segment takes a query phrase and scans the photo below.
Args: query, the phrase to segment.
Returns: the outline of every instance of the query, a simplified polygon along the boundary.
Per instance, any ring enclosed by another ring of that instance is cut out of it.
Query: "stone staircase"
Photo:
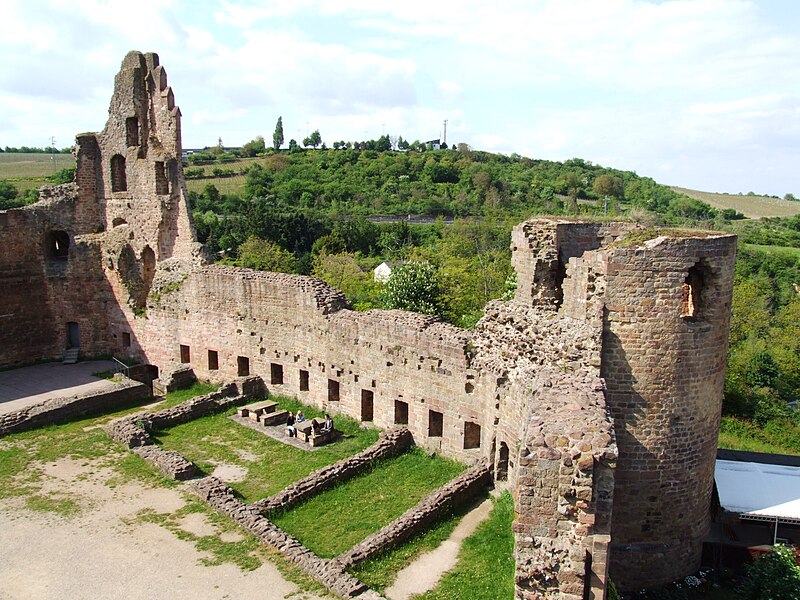
[[[79,347],[73,347],[65,350],[63,357],[62,364],[75,364],[78,360],[79,351]]]

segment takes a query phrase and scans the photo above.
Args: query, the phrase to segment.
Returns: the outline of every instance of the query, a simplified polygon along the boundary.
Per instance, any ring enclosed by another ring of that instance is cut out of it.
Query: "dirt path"
[[[391,600],[405,600],[415,594],[421,594],[434,588],[442,576],[456,565],[457,557],[462,541],[476,530],[479,524],[489,516],[494,502],[490,499],[486,499],[464,516],[447,540],[434,550],[419,556],[416,560],[399,572],[394,584],[385,590],[385,596]]]
[[[254,571],[244,572],[234,565],[206,566],[199,563],[205,555],[190,542],[181,540],[163,526],[135,520],[136,514],[145,509],[159,513],[172,513],[186,504],[183,494],[175,489],[141,487],[139,483],[128,483],[112,488],[104,483],[114,474],[111,470],[68,459],[44,465],[41,493],[73,499],[82,508],[78,515],[68,517],[46,512],[34,512],[26,508],[22,497],[0,500],[0,598],[4,600],[110,599],[141,600],[186,598],[213,599],[291,598],[298,600],[317,597],[298,592],[297,586],[284,579],[273,564],[266,562]],[[193,513],[180,524],[184,530],[203,535],[213,533],[216,527],[202,515]]]

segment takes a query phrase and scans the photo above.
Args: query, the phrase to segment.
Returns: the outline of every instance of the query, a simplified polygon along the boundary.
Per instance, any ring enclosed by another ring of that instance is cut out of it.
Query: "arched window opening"
[[[112,192],[118,192],[127,191],[126,170],[126,159],[121,155],[118,154],[111,157],[111,174]]]
[[[140,145],[140,139],[138,118],[134,116],[126,119],[126,142],[128,147],[134,147]]]
[[[69,252],[70,239],[68,234],[63,231],[54,230],[49,232],[46,237],[47,251],[48,256],[50,259],[61,260],[67,260]]]
[[[706,307],[705,298],[710,277],[710,271],[707,265],[702,262],[698,262],[692,267],[689,270],[682,286],[681,311],[681,317],[688,320],[698,320],[704,317],[703,313]]]

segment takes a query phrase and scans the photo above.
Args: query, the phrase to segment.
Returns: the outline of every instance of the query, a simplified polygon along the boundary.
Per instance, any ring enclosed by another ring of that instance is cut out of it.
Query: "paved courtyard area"
[[[90,391],[100,391],[113,389],[115,385],[113,382],[95,377],[92,373],[110,370],[117,364],[112,361],[102,360],[100,361],[89,361],[68,365],[57,362],[48,363],[4,371],[0,371],[0,414],[8,413],[55,398],[68,397]]]

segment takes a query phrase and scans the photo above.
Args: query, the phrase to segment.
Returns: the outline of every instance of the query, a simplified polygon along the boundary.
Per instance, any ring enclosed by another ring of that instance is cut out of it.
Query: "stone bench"
[[[319,418],[309,420],[294,424],[298,433],[298,437],[313,447],[321,446],[330,442],[337,438],[342,433],[334,428],[328,431],[321,431],[324,420]]]
[[[275,411],[279,403],[267,400],[240,407],[237,410],[238,416],[243,417],[249,417],[251,420],[258,421],[260,416],[265,413],[271,413]]]
[[[285,424],[288,418],[289,412],[285,410],[281,410],[279,411],[266,413],[262,413],[259,419],[260,423],[265,426],[272,426]]]

